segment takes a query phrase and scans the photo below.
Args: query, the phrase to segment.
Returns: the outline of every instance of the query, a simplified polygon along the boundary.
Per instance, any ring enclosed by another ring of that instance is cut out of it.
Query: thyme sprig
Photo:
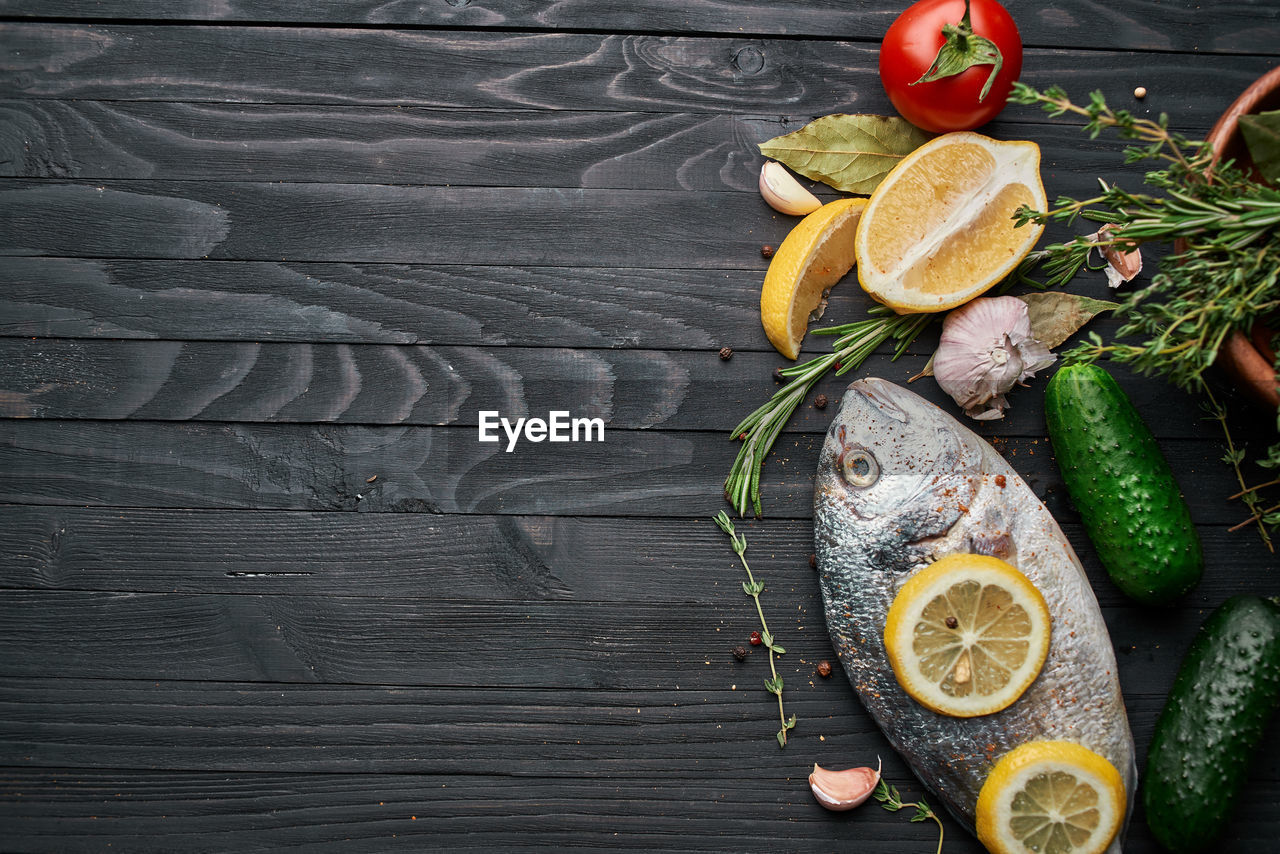
[[[786,716],[783,704],[783,680],[778,674],[775,662],[775,655],[781,656],[787,651],[778,643],[768,629],[760,601],[760,595],[764,589],[764,584],[755,579],[745,556],[747,545],[745,537],[736,533],[733,522],[722,509],[714,518],[715,522],[730,538],[733,549],[741,561],[748,578],[741,586],[745,594],[752,597],[761,623],[761,641],[768,651],[769,663],[772,677],[764,682],[766,690],[776,696],[781,723],[781,729],[775,734],[780,747],[785,747],[787,742],[787,732],[796,726],[796,715]]]
[[[856,368],[884,342],[891,339],[895,342],[894,361],[900,356],[931,320],[933,315],[897,315],[884,306],[873,306],[868,319],[813,331],[815,335],[836,336],[832,352],[800,364],[781,369],[778,374],[789,380],[766,402],[743,419],[733,430],[731,436],[743,442],[724,484],[725,497],[740,516],[744,516],[750,506],[757,517],[761,515],[760,484],[762,465],[779,434],[815,383],[833,367],[837,376]]]
[[[902,809],[914,807],[916,811],[909,820],[914,823],[932,819],[937,824],[939,831],[937,854],[941,852],[945,832],[941,821],[924,799],[917,802],[903,802],[896,786],[889,786],[882,778],[873,793],[873,797],[879,802],[885,810],[895,812]]]
[[[1084,201],[1061,196],[1048,211],[1019,210],[1018,223],[1074,222],[1079,218],[1111,224],[1110,230],[1052,245],[1032,254],[1018,271],[1019,280],[1032,282],[1035,271],[1047,276],[1046,286],[1063,285],[1088,264],[1090,253],[1107,245],[1126,250],[1148,243],[1178,243],[1146,286],[1133,291],[1114,313],[1123,323],[1110,343],[1095,333],[1063,355],[1064,363],[1110,359],[1124,363],[1140,374],[1162,376],[1188,392],[1207,393],[1205,373],[1232,332],[1249,330],[1256,322],[1280,319],[1280,190],[1255,180],[1230,161],[1215,161],[1211,146],[1170,131],[1164,113],[1154,120],[1110,108],[1100,92],[1091,93],[1087,104],[1075,105],[1060,87],[1037,90],[1019,82],[1009,100],[1040,107],[1053,116],[1072,114],[1082,117],[1091,137],[1109,129],[1135,144],[1125,149],[1125,162],[1154,161],[1156,168],[1146,173],[1145,182],[1155,193],[1130,191],[1101,181],[1101,193]],[[1271,548],[1269,529],[1280,523],[1280,504],[1266,508],[1258,487],[1246,488],[1239,494],[1266,543]],[[1209,408],[1224,429],[1228,448],[1225,458],[1245,487],[1241,466],[1245,458],[1214,402]],[[1276,443],[1259,462],[1263,466],[1280,467],[1280,445]]]

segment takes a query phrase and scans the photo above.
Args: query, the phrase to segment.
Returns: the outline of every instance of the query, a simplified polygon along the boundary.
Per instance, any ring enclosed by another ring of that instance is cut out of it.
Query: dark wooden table
[[[878,39],[905,3],[757,0],[278,2],[247,0],[0,0],[0,698],[0,848],[4,851],[443,850],[932,851],[933,830],[872,807],[837,816],[817,807],[804,782],[810,766],[876,764],[910,796],[922,791],[839,678],[819,679],[816,663],[832,657],[811,567],[811,474],[830,413],[804,407],[766,468],[765,520],[744,525],[784,661],[787,704],[800,723],[780,751],[763,655],[732,659],[756,621],[727,541],[711,522],[735,448],[726,432],[772,390],[777,357],[759,329],[760,245],[779,243],[794,220],[770,212],[755,192],[759,142],[828,112],[890,112],[876,73]],[[980,427],[1048,502],[1088,565],[1110,626],[1141,758],[1181,655],[1207,610],[1237,591],[1276,591],[1278,563],[1252,532],[1227,533],[1242,515],[1218,433],[1189,398],[1158,381],[1122,376],[1181,478],[1206,545],[1206,579],[1180,606],[1159,612],[1128,605],[1104,577],[1064,496],[1044,435],[1041,380],[1014,394],[1010,418]],[[1197,135],[1280,54],[1280,14],[1274,1],[1010,3],[1027,45],[1024,80],[1108,98]],[[1097,176],[1138,183],[1140,169],[1120,166],[1119,145],[1027,108],[1009,108],[986,132],[1040,143],[1049,195],[1089,193]],[[476,440],[479,410],[517,417],[561,409],[606,420],[605,443],[522,445],[510,453]],[[1221,850],[1258,852],[1280,847],[1280,739],[1271,734]],[[929,335],[898,363],[878,355],[861,370],[902,382],[925,363]],[[868,303],[851,281],[836,288],[828,319],[855,320]],[[977,843],[948,818],[946,852],[979,851]],[[1155,850],[1139,809],[1127,850]],[[843,383],[830,377],[817,390],[838,398]],[[1267,418],[1241,434],[1264,442]],[[1078,287],[1105,294],[1099,274]]]

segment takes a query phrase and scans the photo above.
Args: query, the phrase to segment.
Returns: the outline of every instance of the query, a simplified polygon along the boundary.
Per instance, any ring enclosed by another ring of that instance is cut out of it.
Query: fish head
[[[900,570],[915,565],[926,550],[908,548],[945,535],[967,511],[982,482],[983,441],[933,404],[899,386],[880,379],[870,378],[853,382],[844,394],[839,412],[830,427],[820,456],[815,495],[815,512],[820,526],[831,532],[848,548],[850,541],[874,547],[881,553],[878,563],[897,563]]]

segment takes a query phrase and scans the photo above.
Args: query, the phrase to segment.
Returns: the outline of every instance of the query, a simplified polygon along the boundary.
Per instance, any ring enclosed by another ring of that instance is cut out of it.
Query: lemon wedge
[[[940,135],[914,151],[895,166],[873,192],[857,229],[856,260],[860,284],[873,298],[901,313],[936,312],[965,303],[1000,282],[1032,250],[1044,227],[1033,222],[1016,229],[1012,216],[1021,205],[1043,212],[1048,206],[1039,171],[1040,148],[1033,142],[999,141],[969,131]]]
[[[913,699],[935,712],[958,717],[971,717],[996,712],[1012,704],[1035,680],[1048,653],[1051,618],[1042,595],[1024,574],[1004,561],[984,555],[958,554],[945,557],[908,579],[896,596],[887,615],[884,641],[891,666],[900,685]]]
[[[859,218],[866,204],[864,199],[841,199],[826,204],[809,214],[794,227],[775,252],[765,277],[761,293],[761,321],[768,339],[781,354],[791,359],[796,359],[811,316],[823,302],[825,295],[854,265],[854,238]]]
[[[979,794],[976,809],[977,838],[994,854],[1100,854],[1108,848],[1124,820],[1127,801],[1122,776],[1108,760],[1079,744],[1061,741],[1042,741],[1023,744],[1003,756],[992,769]]]

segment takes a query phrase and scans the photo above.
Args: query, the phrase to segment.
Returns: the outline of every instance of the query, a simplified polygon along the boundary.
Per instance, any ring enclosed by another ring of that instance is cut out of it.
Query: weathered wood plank
[[[544,110],[475,110],[340,106],[33,100],[0,100],[0,175],[43,178],[233,180],[605,189],[736,190],[755,192],[762,158],[755,144],[799,128],[807,118],[787,116]],[[1011,136],[1032,137],[1044,148],[1055,169],[1101,175],[1113,181],[1138,180],[1138,168],[1122,166],[1121,143],[1115,138],[1089,139],[1076,125],[1044,125],[1032,111],[1013,111],[996,128]],[[836,195],[810,182],[823,199]]]
[[[812,0],[801,4],[759,0],[735,4],[731,14],[712,0],[646,0],[634,3],[616,2],[513,0],[495,4],[465,0],[433,4],[376,0],[311,2],[304,6],[280,0],[61,0],[0,0],[0,14],[27,17],[254,22],[503,29],[509,28],[671,32],[837,37],[878,40],[901,9],[870,4]],[[1189,0],[1178,3],[1136,3],[1103,9],[1084,0],[1064,0],[1047,7],[1024,0],[1006,2],[1026,45],[1088,44],[1100,47],[1144,50],[1243,53],[1273,53],[1277,44],[1266,36],[1267,24],[1275,24],[1275,7],[1264,0],[1238,0],[1214,5],[1211,15]]]
[[[837,112],[886,112],[891,108],[877,76],[878,46],[839,41],[572,34],[546,34],[189,26],[149,26],[12,23],[0,25],[0,57],[0,97],[273,103],[316,103],[434,107],[757,113],[809,116]],[[1099,88],[1130,106],[1132,88],[1139,83],[1151,90],[1142,109],[1176,112],[1185,127],[1208,127],[1234,95],[1274,64],[1267,56],[1157,53],[1144,56],[1139,74],[1130,55],[1102,51],[1028,50],[1022,79],[1036,85],[1057,84],[1077,93]]]
[[[441,427],[383,427],[0,420],[0,502],[170,508],[336,510],[375,512],[447,512],[539,515],[709,516],[721,508],[722,483],[738,447],[715,432],[606,431],[605,442],[522,444],[508,454],[495,443],[479,443],[476,429]],[[1231,524],[1241,520],[1239,505],[1226,499],[1239,489],[1216,444],[1204,441],[1168,439],[1161,446],[1184,487],[1195,520],[1203,524]],[[783,434],[765,467],[762,499],[767,517],[808,518],[812,513],[813,477],[822,435]],[[994,437],[994,443],[1060,520],[1068,521],[1070,510],[1046,439]]]
[[[681,690],[700,702],[700,692],[758,685],[768,671],[762,656],[753,669],[735,670],[729,651],[759,625],[733,574],[715,602],[609,604],[549,600],[478,603],[441,600],[299,595],[171,594],[7,590],[0,593],[0,676],[27,678],[105,678],[405,685],[501,688]],[[1155,611],[1129,605],[1103,608],[1124,686],[1136,694],[1162,694],[1171,683],[1183,648],[1208,613],[1203,607],[1183,606]],[[770,627],[788,651],[776,668],[787,683],[813,679],[815,662],[833,657],[817,589],[808,567],[797,567],[786,580],[774,576],[769,598]]]
[[[477,425],[480,411],[498,411],[510,420],[561,410],[575,417],[598,418],[610,429],[665,429],[731,431],[743,417],[778,389],[771,372],[787,362],[775,353],[739,352],[727,363],[716,352],[502,347],[497,348],[132,341],[0,339],[0,363],[13,366],[0,381],[0,418],[8,418],[444,425]],[[1161,438],[1222,439],[1218,425],[1206,420],[1193,397],[1117,368],[1114,373]],[[1004,420],[973,426],[986,436],[1043,436],[1046,430],[1040,405],[1044,379],[1011,396],[1013,404]],[[825,433],[850,377],[829,377],[822,381],[788,426],[794,431]],[[880,376],[904,383],[923,368],[937,342],[935,329],[895,363],[888,345],[866,361],[858,374]],[[960,417],[952,401],[932,379],[911,384],[912,390]],[[1256,419],[1238,437],[1267,436],[1271,426]],[[818,393],[832,401],[824,411],[812,403]],[[1114,323],[1095,327],[1109,332]]]
[[[596,602],[709,602],[736,595],[739,570],[723,536],[709,520],[398,514],[337,514],[325,512],[187,511],[24,506],[0,506],[0,589],[335,595],[467,601],[567,599]],[[1274,558],[1251,531],[1229,532],[1222,526],[1200,526],[1208,569],[1202,581],[1183,601],[1188,606],[1211,607],[1241,589],[1267,590],[1274,577]],[[753,566],[770,587],[808,584],[813,531],[809,520],[770,519],[740,523],[750,542]],[[1083,559],[1100,602],[1114,607],[1127,602],[1102,571],[1078,522],[1068,521],[1063,530]]]
[[[804,769],[787,776],[752,777],[751,769],[713,781],[690,779],[696,768],[686,765],[642,779],[623,781],[567,780],[526,773],[510,775],[306,775],[279,773],[246,774],[85,770],[77,768],[5,770],[0,778],[0,791],[15,794],[0,801],[10,846],[19,851],[57,850],[63,852],[97,852],[107,845],[131,851],[194,852],[279,850],[294,847],[312,851],[385,850],[390,847],[473,852],[546,850],[704,852],[777,849],[798,852],[829,852],[847,847],[854,838],[860,849],[891,854],[914,854],[933,845],[930,826],[907,824],[905,817],[872,807],[838,815],[823,812],[805,790]],[[1248,819],[1229,822],[1218,847],[1225,851],[1263,851],[1280,830],[1269,807],[1280,797],[1280,786],[1266,780],[1244,788],[1235,813]],[[978,854],[984,849],[946,816],[948,854]],[[1153,854],[1159,850],[1146,834],[1140,806],[1125,843],[1125,852]],[[904,797],[921,795],[919,785],[894,777]],[[679,830],[667,830],[676,815]]]
[[[122,258],[340,262],[737,270],[761,269],[761,244],[780,245],[796,220],[769,210],[756,191],[701,191],[411,186],[407,185],[169,181],[81,182],[11,178],[0,183],[0,255]],[[1046,176],[1055,193],[1083,196],[1096,188],[1096,178],[1074,170]]]
[[[195,768],[232,773],[265,772],[473,775],[499,775],[536,762],[540,775],[565,780],[638,780],[695,761],[708,780],[748,775],[762,779],[803,776],[808,759],[850,761],[868,752],[883,754],[889,780],[912,779],[839,674],[826,680],[813,676],[788,682],[787,704],[800,721],[786,752],[760,750],[773,724],[768,698],[745,684],[765,668],[762,662],[737,663],[719,654],[714,665],[744,682],[737,689],[556,691],[532,688],[517,691],[436,687],[0,678],[0,763],[31,768],[68,767],[176,771]],[[1141,764],[1165,698],[1163,692],[1142,695],[1129,691],[1125,701]],[[1280,752],[1260,750],[1250,772],[1253,781],[1280,781]],[[1280,730],[1270,741],[1280,745]]]
[[[719,349],[724,344],[761,350],[764,334],[758,333],[759,289],[767,265],[754,245],[750,270],[692,270],[391,265],[9,258],[0,263],[0,335],[13,336],[315,341],[384,343],[493,344]],[[831,318],[853,318],[864,303],[851,287],[834,290]],[[755,345],[743,344],[749,329]]]

